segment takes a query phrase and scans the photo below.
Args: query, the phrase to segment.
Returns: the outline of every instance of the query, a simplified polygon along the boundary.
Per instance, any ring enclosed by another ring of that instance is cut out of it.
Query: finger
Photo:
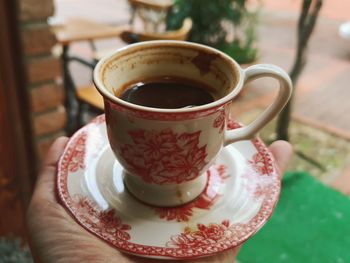
[[[223,252],[210,257],[207,257],[201,258],[190,262],[197,263],[227,263],[236,262],[235,260],[240,250],[241,246],[239,246],[234,248]],[[186,261],[183,261],[183,263],[186,263]]]
[[[213,256],[205,257],[190,261],[192,263],[218,263],[231,262],[235,262],[235,260],[241,248],[241,244],[240,246],[228,250],[221,253],[219,253]],[[190,262],[186,260],[166,260],[166,261],[159,259],[152,259],[142,258],[137,256],[125,254],[125,258],[131,260],[124,262],[141,263],[160,263],[164,262],[171,263],[183,263]]]
[[[293,151],[291,144],[285,141],[275,141],[275,142],[271,144],[270,149],[281,172],[282,173],[284,173],[287,168],[291,158]]]
[[[55,201],[55,188],[54,190],[55,182],[55,178],[57,171],[57,164],[59,159],[62,154],[65,147],[67,143],[68,139],[67,137],[60,137],[54,142],[50,148],[46,158],[44,160],[42,169],[38,177],[33,198],[42,198],[46,199],[51,202]]]
[[[68,141],[68,138],[63,136],[58,138],[57,138],[51,146],[45,159],[43,163],[43,167],[50,166],[56,166],[59,159]]]

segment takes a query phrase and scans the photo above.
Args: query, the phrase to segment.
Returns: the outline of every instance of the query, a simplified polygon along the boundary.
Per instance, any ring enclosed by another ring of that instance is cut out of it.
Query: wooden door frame
[[[22,52],[21,51],[20,33],[18,19],[18,14],[17,1],[11,0],[0,0],[0,56],[1,60],[0,67],[0,154],[1,160],[0,167],[6,175],[15,177],[16,186],[19,191],[24,209],[26,208],[29,202],[35,180],[37,169],[37,163],[33,139],[28,92],[26,83]]]

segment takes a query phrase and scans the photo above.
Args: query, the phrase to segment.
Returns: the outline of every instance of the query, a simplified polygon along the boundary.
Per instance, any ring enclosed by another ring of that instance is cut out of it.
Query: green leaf
[[[256,35],[255,28],[257,21],[254,16],[255,14],[251,15],[247,10],[245,5],[247,0],[176,0],[175,5],[168,17],[167,25],[169,29],[175,29],[179,28],[186,17],[191,17],[193,24],[189,40],[195,42],[200,43],[218,48],[240,61],[254,60],[257,52],[255,48],[252,48],[256,41]],[[243,26],[247,28],[240,29],[245,38],[239,41],[243,42],[238,46],[234,43],[227,43],[228,28],[222,24],[228,25],[229,24],[236,28]]]

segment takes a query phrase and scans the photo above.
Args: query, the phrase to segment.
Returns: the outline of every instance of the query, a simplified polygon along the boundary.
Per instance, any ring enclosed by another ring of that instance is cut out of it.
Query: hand
[[[68,139],[63,136],[55,141],[50,150],[44,163],[43,168],[38,178],[34,193],[27,214],[27,222],[29,234],[29,241],[31,249],[35,262],[43,262],[47,263],[56,262],[71,263],[80,262],[92,262],[96,263],[105,262],[132,263],[160,262],[158,260],[142,258],[125,254],[110,246],[106,243],[88,232],[75,222],[62,206],[57,201],[55,190],[55,180],[57,164],[59,158],[63,151]],[[270,149],[274,156],[279,167],[282,172],[286,169],[292,152],[291,147],[287,142],[279,141],[272,144]],[[236,248],[214,256],[196,260],[191,262],[203,263],[208,262],[214,263],[233,262],[240,248]],[[180,262],[178,261],[166,261],[169,262]]]

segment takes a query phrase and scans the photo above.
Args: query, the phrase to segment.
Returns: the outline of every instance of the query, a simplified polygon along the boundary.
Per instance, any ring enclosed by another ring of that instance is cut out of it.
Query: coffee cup
[[[94,70],[94,82],[104,101],[108,139],[115,156],[125,170],[124,182],[129,192],[144,203],[157,206],[175,206],[187,203],[201,194],[207,183],[207,170],[213,163],[222,148],[235,142],[254,138],[258,132],[280,112],[289,99],[292,91],[291,81],[287,73],[275,65],[259,64],[243,69],[230,57],[216,49],[195,43],[176,41],[148,41],[127,46],[100,60]],[[121,99],[120,94],[132,83],[137,83],[146,79],[151,80],[164,79],[169,77],[191,82],[201,83],[213,93],[214,100],[199,106],[170,109],[140,105]],[[279,93],[270,106],[251,123],[241,128],[230,130],[226,128],[232,102],[247,82],[262,77],[272,77],[279,81]]]

